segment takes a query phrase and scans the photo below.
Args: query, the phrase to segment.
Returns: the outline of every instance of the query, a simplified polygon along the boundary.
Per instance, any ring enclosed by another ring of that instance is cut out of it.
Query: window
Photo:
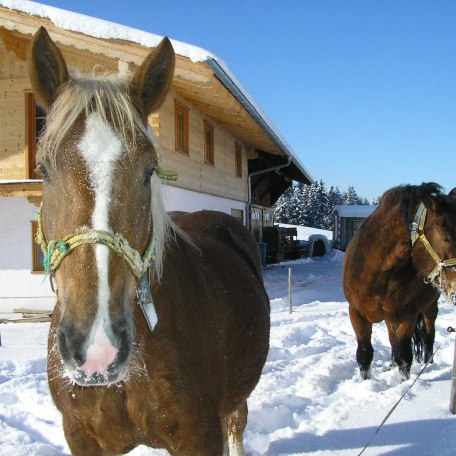
[[[174,109],[175,117],[175,150],[181,152],[189,155],[189,122],[188,109],[186,108],[176,101],[175,102],[175,111]]]
[[[38,228],[38,221],[32,221],[31,224],[32,231],[32,235],[33,265],[32,272],[44,272],[44,255],[39,244],[36,241],[36,235]]]
[[[238,177],[242,178],[242,170],[243,166],[242,161],[242,147],[239,143],[235,143],[235,173],[236,177]]]
[[[269,209],[264,208],[263,215],[264,218],[263,223],[263,227],[272,227],[274,226],[273,219],[273,212]]]
[[[44,128],[46,119],[46,112],[37,101],[32,93],[26,93],[26,115],[27,119],[26,124],[27,132],[26,130],[27,138],[27,179],[39,179],[43,177],[36,168],[36,148],[40,134],[41,134]]]
[[[204,121],[204,151],[205,155],[204,157],[205,163],[214,166],[215,163],[214,158],[214,127]]]

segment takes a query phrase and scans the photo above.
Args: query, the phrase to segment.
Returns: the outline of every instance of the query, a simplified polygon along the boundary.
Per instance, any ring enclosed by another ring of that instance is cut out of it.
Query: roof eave
[[[264,113],[246,96],[246,92],[238,86],[239,84],[230,74],[218,60],[210,56],[205,62],[214,73],[240,103],[244,108],[267,133],[280,148],[287,157],[291,157],[291,160],[311,185],[314,181],[314,180],[308,171],[295,155],[291,149],[291,148],[281,136],[276,129],[271,123],[271,121],[266,119]]]

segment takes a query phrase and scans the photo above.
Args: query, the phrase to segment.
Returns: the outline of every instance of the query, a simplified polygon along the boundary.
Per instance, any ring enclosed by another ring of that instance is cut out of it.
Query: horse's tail
[[[414,357],[417,362],[422,362],[423,359],[425,342],[424,342],[427,331],[425,326],[423,314],[419,312],[416,325],[414,333],[412,338],[413,348]]]

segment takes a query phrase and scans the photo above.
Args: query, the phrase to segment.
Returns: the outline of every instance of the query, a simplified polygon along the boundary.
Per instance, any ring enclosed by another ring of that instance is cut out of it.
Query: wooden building
[[[162,168],[176,170],[180,179],[165,186],[168,210],[193,211],[203,209],[219,210],[232,214],[249,227],[257,240],[261,241],[263,227],[273,224],[271,206],[294,180],[311,184],[311,177],[282,137],[235,78],[223,61],[206,51],[188,44],[172,41],[176,54],[176,67],[172,88],[160,110],[149,117],[161,149]],[[23,298],[19,305],[43,307],[42,302],[50,300],[48,287],[43,287],[39,251],[33,241],[34,213],[41,200],[41,181],[35,170],[35,150],[37,138],[45,120],[45,113],[36,102],[32,94],[25,61],[29,41],[40,26],[45,26],[61,50],[69,66],[82,71],[90,71],[96,66],[110,72],[124,72],[134,70],[161,38],[152,34],[24,0],[17,5],[10,0],[0,0],[0,222],[2,255],[0,259],[0,308],[15,305],[18,298]]]
[[[359,227],[360,227],[363,222],[377,207],[377,205],[336,205],[333,211],[334,215],[333,244],[335,249],[345,251],[350,241]]]

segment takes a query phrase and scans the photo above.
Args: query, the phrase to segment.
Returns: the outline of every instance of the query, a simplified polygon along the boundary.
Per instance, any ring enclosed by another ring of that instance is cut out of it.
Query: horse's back
[[[190,238],[194,242],[196,247],[208,254],[212,251],[217,254],[225,253],[226,254],[233,253],[239,260],[249,266],[261,282],[262,280],[262,272],[259,254],[258,247],[253,238],[246,228],[239,222],[231,216],[222,212],[214,211],[205,210],[191,213],[177,212],[171,213],[171,217],[180,229],[184,231]]]

